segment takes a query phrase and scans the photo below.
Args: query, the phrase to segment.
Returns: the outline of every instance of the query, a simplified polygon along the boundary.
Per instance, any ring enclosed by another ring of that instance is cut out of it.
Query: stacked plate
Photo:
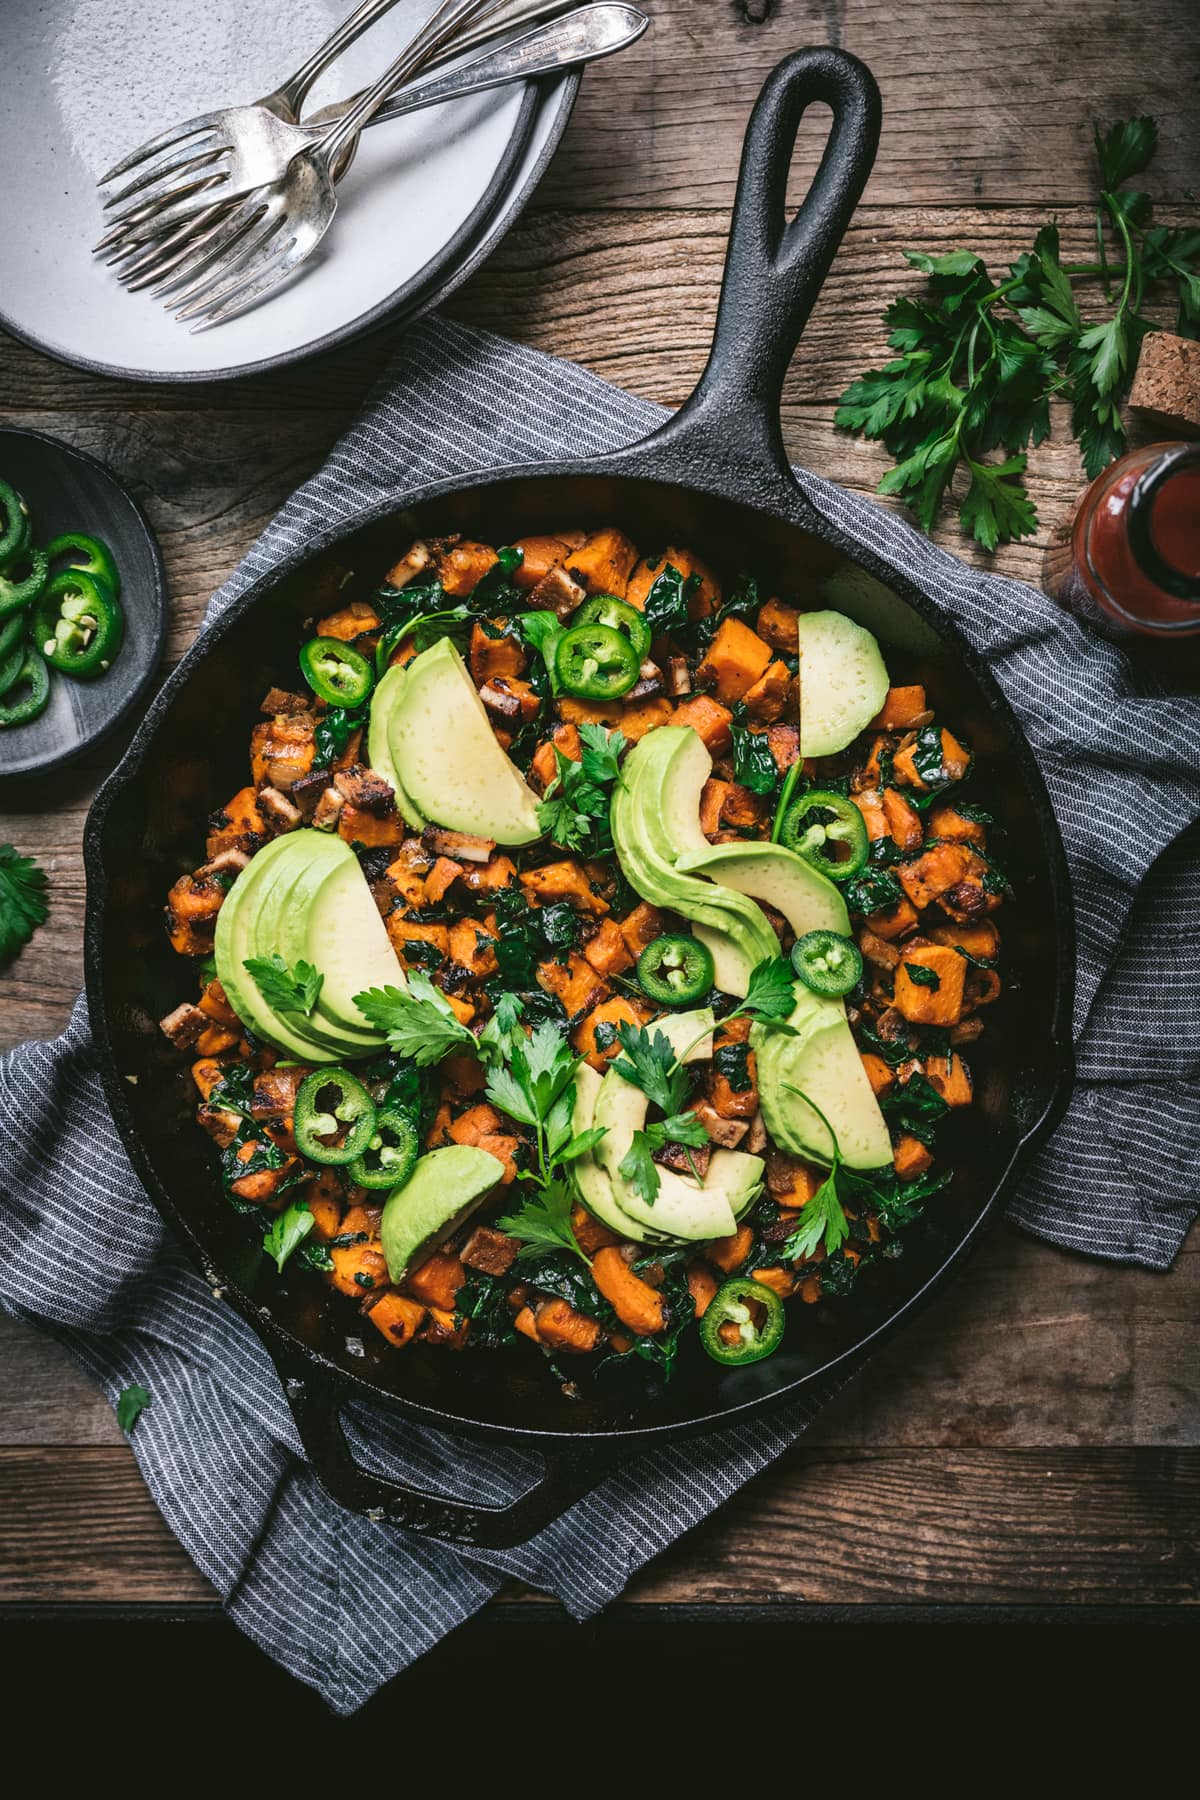
[[[166,382],[220,379],[290,363],[392,318],[415,318],[440,302],[474,270],[512,224],[536,185],[566,125],[578,86],[578,74],[494,90],[383,124],[363,136],[326,250],[268,303],[212,331],[192,335],[146,293],[129,294],[90,252],[103,226],[95,181],[117,159],[159,130],[211,107],[256,99],[292,71],[346,14],[350,0],[205,0],[198,6],[163,5],[161,0],[45,0],[36,8],[4,7],[0,38],[7,104],[0,111],[0,241],[6,247],[0,289],[0,325],[58,358],[106,374]],[[432,12],[435,0],[402,0],[323,76],[305,108],[313,111],[370,83]]]

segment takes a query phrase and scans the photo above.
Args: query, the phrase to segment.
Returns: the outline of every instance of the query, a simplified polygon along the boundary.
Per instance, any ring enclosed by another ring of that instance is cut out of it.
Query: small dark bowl
[[[167,599],[163,566],[157,542],[140,508],[107,469],[90,455],[36,431],[0,428],[0,476],[18,490],[30,506],[38,545],[69,531],[78,531],[103,539],[115,557],[121,577],[125,632],[123,645],[110,670],[95,681],[78,681],[52,672],[50,703],[36,720],[0,732],[0,778],[43,772],[68,762],[113,730],[150,688],[163,649],[167,622]]]

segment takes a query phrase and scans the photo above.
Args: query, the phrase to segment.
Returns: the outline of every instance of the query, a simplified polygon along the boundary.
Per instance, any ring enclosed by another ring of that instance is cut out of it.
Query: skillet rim
[[[859,549],[794,485],[791,493],[781,480],[765,501],[738,494],[738,472],[725,467],[681,471],[679,450],[655,434],[599,458],[477,470],[409,492],[395,488],[314,534],[253,581],[196,637],[152,701],[122,757],[96,794],[88,813],[82,846],[86,878],[85,988],[104,1092],[124,1147],[152,1203],[184,1245],[193,1264],[259,1337],[282,1377],[299,1364],[345,1391],[342,1396],[390,1406],[430,1427],[543,1450],[658,1443],[746,1420],[840,1371],[845,1379],[938,1292],[990,1223],[1002,1196],[1066,1111],[1076,1071],[1071,1023],[1075,983],[1075,933],[1069,869],[1047,785],[1019,720],[987,664],[916,583],[869,547]],[[561,479],[628,479],[719,499],[815,536],[901,597],[971,673],[1017,761],[1036,813],[1058,949],[1047,1061],[1048,1096],[1037,1118],[1023,1131],[974,1220],[934,1271],[887,1319],[829,1360],[773,1390],[679,1421],[599,1429],[555,1430],[482,1422],[396,1395],[358,1372],[344,1368],[286,1328],[211,1259],[153,1170],[133,1121],[112,1044],[102,978],[103,929],[108,880],[103,851],[104,828],[116,798],[141,772],[163,717],[194,671],[244,615],[274,587],[356,532],[446,498],[496,484]]]

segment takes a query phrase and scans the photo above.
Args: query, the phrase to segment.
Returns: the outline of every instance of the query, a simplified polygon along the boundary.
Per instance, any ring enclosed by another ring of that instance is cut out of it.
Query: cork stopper
[[[1177,437],[1200,437],[1200,342],[1163,331],[1156,331],[1147,335],[1143,341],[1136,373],[1129,394],[1129,403],[1158,429]]]

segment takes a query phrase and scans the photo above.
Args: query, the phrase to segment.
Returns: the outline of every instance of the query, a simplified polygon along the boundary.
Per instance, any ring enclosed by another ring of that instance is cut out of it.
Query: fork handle
[[[347,17],[297,71],[279,86],[273,97],[289,108],[291,117],[298,119],[305,99],[326,68],[365,32],[368,28],[397,4],[397,0],[363,0],[361,4]]]

